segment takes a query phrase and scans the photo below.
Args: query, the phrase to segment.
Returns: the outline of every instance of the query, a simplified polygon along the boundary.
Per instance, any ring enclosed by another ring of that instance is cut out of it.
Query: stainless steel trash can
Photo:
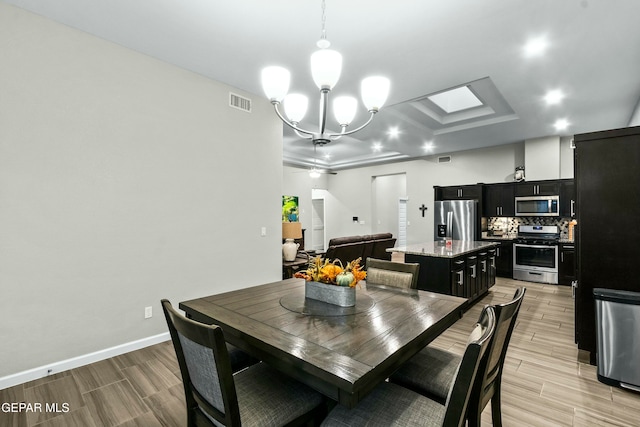
[[[598,380],[606,384],[640,392],[640,292],[634,292],[610,289],[597,288],[593,289],[596,309],[597,365],[597,374]]]

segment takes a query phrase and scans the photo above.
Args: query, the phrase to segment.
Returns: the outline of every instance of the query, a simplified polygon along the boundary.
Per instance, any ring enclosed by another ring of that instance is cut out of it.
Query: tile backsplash
[[[546,225],[548,226],[555,225],[559,226],[560,234],[560,238],[564,239],[568,238],[568,228],[571,218],[557,217],[491,217],[487,219],[487,231],[502,231],[508,234],[514,235],[517,234],[519,225]]]

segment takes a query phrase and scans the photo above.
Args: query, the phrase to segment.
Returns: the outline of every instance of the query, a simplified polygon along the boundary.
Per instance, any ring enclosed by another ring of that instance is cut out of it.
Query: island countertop
[[[410,245],[391,248],[387,249],[387,252],[397,252],[414,255],[429,257],[452,258],[479,250],[498,246],[501,242],[479,241],[467,241],[453,240],[450,248],[447,248],[444,241],[437,241],[427,242]]]

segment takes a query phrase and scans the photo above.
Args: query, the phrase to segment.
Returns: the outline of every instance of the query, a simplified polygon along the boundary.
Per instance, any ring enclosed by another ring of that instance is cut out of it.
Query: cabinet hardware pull
[[[463,286],[464,276],[463,271],[458,271],[457,274],[458,274],[460,278],[458,282],[458,284],[459,286]]]
[[[471,268],[472,268],[472,272],[471,276],[472,278],[476,278],[476,265],[472,265]]]
[[[571,200],[571,217],[574,217],[575,215],[575,200]]]
[[[483,273],[487,271],[486,268],[486,260],[482,260],[484,261],[481,261],[482,267],[482,271]]]

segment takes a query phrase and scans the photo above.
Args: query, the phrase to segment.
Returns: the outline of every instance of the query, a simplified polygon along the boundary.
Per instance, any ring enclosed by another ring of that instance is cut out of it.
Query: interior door
[[[325,251],[325,212],[324,199],[312,199],[312,249],[318,251]]]
[[[398,208],[398,229],[397,246],[406,246],[407,242],[407,198],[400,198]]]

